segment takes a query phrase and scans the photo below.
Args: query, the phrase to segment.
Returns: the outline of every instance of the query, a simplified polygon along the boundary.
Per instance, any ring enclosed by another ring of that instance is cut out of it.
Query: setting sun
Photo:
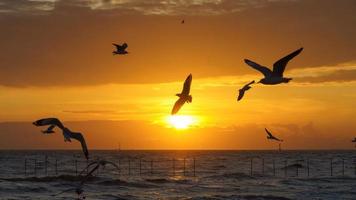
[[[173,127],[177,129],[185,129],[189,127],[195,123],[195,119],[191,116],[183,115],[172,115],[174,116],[169,116],[167,119],[168,124]]]

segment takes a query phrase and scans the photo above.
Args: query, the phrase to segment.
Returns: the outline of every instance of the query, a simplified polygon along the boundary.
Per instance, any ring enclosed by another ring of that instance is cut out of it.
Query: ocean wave
[[[191,182],[190,180],[186,179],[174,179],[158,178],[155,178],[151,179],[145,179],[145,181],[157,184],[175,183],[182,184],[187,184]]]
[[[65,175],[61,175],[57,176],[53,176],[39,177],[34,177],[16,178],[1,178],[1,180],[12,182],[47,182],[64,181],[79,181],[83,179],[83,176]],[[89,180],[95,178],[93,177],[91,178],[89,178]]]
[[[186,198],[186,200],[223,200],[227,199],[234,200],[291,200],[290,198],[278,196],[270,195],[215,195],[211,196],[206,196],[196,197]]]

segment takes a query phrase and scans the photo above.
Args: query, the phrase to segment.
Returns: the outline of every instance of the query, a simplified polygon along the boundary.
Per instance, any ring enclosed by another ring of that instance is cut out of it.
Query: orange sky
[[[0,149],[49,148],[80,148],[78,143],[64,143],[60,131],[55,135],[44,136],[30,122],[40,118],[54,116],[63,120],[66,126],[85,135],[89,148],[96,149],[116,148],[118,144],[127,149],[275,149],[277,144],[266,140],[264,130],[265,126],[285,140],[283,147],[291,149],[352,148],[351,139],[355,136],[354,129],[356,89],[355,16],[356,5],[354,1],[231,1],[174,1],[145,3],[140,1],[60,1],[10,1],[0,5],[0,42],[2,46],[0,57]],[[245,57],[270,67],[275,60],[302,46],[305,50],[289,63],[285,75],[294,78],[290,83],[276,86],[255,85],[241,102],[236,102],[237,90],[252,79],[257,80],[262,76],[242,62]],[[193,74],[192,92],[193,103],[184,106],[179,114],[192,117],[195,121],[188,129],[178,130],[166,121],[176,98],[174,94],[180,92],[184,80],[189,73]],[[112,42],[127,42],[129,54],[124,56],[112,56]],[[180,24],[180,19],[185,19],[186,24]]]

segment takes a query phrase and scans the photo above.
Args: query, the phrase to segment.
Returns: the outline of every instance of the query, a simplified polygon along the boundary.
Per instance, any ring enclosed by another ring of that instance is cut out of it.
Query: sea
[[[27,150],[1,150],[0,155],[0,199],[34,199],[38,200],[59,199],[115,200],[156,199],[215,200],[225,199],[250,200],[327,199],[333,200],[338,199],[356,200],[356,150],[325,151],[291,150],[274,151],[270,150],[249,151],[194,150],[149,150],[99,150],[90,152],[90,161],[85,160],[81,151],[67,150],[43,150],[39,151]],[[105,160],[113,163],[100,167],[89,176],[86,175],[94,168],[95,164],[86,169],[87,165],[98,160]],[[87,180],[80,187],[82,193],[78,196],[76,190],[83,179]]]

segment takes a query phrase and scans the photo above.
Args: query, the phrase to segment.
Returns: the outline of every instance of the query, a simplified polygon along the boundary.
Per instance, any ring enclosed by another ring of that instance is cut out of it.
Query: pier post
[[[333,176],[333,164],[332,160],[334,159],[330,158],[330,175]]]
[[[77,161],[75,158],[75,173],[77,177],[78,172]]]
[[[194,156],[193,161],[193,175],[195,178],[196,174],[196,160]]]
[[[46,154],[44,162],[45,168],[45,174],[47,177],[48,173],[47,168],[48,158]]]
[[[253,173],[253,158],[251,158],[250,161],[250,174],[252,177]]]
[[[175,170],[176,172],[175,167],[175,158],[173,158],[172,161],[172,168],[173,176],[175,176]]]
[[[25,176],[27,176],[27,158],[25,158],[24,168],[25,172]]]
[[[55,173],[57,176],[58,172],[58,168],[57,170],[58,161],[56,157],[55,162]]]
[[[151,169],[150,168],[151,171],[151,176],[153,173],[153,160],[151,158],[151,167],[150,165]]]
[[[37,176],[37,159],[34,159],[34,175]]]
[[[139,171],[140,177],[142,174],[142,160],[143,159],[139,158]]]
[[[129,177],[131,174],[131,161],[132,160],[128,159],[128,171]]]
[[[309,178],[309,159],[307,159],[307,175]]]
[[[273,175],[276,176],[275,162],[275,160],[273,160]]]
[[[344,167],[345,169],[344,164],[344,158],[342,158],[342,176],[344,176]]]
[[[296,176],[299,177],[299,167],[298,166],[299,162],[297,160],[296,165]]]
[[[121,175],[121,165],[120,158],[118,159],[119,173],[119,178]]]

